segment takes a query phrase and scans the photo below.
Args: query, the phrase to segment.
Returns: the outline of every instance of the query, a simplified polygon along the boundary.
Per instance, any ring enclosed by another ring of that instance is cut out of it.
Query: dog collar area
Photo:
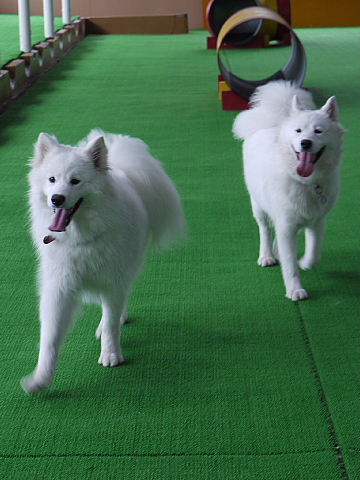
[[[328,202],[328,198],[323,194],[323,187],[322,187],[319,185],[315,185],[313,188],[321,204],[325,204]]]
[[[48,235],[44,237],[43,242],[44,244],[48,244],[54,241],[55,239],[56,238],[51,235]]]

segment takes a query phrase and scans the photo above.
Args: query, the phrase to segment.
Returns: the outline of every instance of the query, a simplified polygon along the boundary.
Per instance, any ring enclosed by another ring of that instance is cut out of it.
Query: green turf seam
[[[254,457],[281,457],[285,455],[299,455],[311,453],[323,453],[327,452],[327,449],[311,449],[307,450],[257,453],[244,452],[238,453],[219,453],[215,452],[211,453],[207,452],[191,453],[144,453],[106,454],[87,453],[77,454],[63,454],[15,455],[1,455],[1,458],[14,459],[42,459],[77,458],[176,458],[174,457],[199,458],[211,457],[220,458],[231,458]],[[344,477],[344,480],[348,480],[348,477]]]
[[[317,367],[310,340],[307,331],[304,319],[299,305],[297,301],[296,304],[301,331],[307,354],[311,365],[311,367],[323,412],[328,429],[330,440],[337,458],[337,464],[340,470],[341,480],[349,480],[341,448],[337,436],[335,427],[332,418],[331,413],[321,379],[319,371]]]

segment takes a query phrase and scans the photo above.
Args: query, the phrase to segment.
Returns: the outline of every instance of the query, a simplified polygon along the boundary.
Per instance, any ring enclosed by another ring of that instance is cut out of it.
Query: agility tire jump
[[[290,0],[210,0],[206,8],[206,24],[209,31],[213,37],[217,37],[225,21],[237,12],[249,7],[263,7],[268,8],[277,12],[290,23]],[[228,45],[239,47],[250,43],[257,38],[259,34],[268,34],[271,39],[275,39],[278,27],[271,22],[267,22],[265,29],[262,20],[257,19],[237,26],[226,36],[225,43]]]
[[[303,46],[300,40],[287,21],[276,12],[267,8],[259,7],[250,7],[239,11],[226,20],[219,32],[216,45],[218,64],[222,75],[225,81],[234,92],[244,99],[249,100],[256,88],[274,80],[287,80],[292,81],[295,86],[300,87],[305,77],[306,69],[306,54]],[[224,43],[227,36],[235,27],[247,22],[252,22],[256,20],[266,20],[278,23],[290,31],[292,42],[292,49],[290,57],[285,66],[271,76],[262,80],[256,81],[251,81],[243,79],[235,75],[230,71],[226,69],[221,57],[221,48]]]
[[[217,38],[222,26],[232,15],[241,10],[248,7],[261,6],[258,0],[211,0],[208,4],[206,10],[206,22],[208,30],[215,37]],[[225,42],[227,45],[236,46],[242,46],[252,41],[260,32],[262,25],[262,20],[254,20],[248,22],[244,25],[240,25],[235,27],[226,35]]]

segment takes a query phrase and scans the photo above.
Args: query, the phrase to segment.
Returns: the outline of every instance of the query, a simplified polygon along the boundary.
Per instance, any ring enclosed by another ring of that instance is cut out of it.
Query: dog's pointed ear
[[[292,99],[291,106],[291,112],[290,110],[291,115],[293,115],[297,113],[299,111],[301,111],[305,109],[301,104],[299,100],[298,95],[295,94]]]
[[[330,119],[334,121],[334,122],[338,122],[338,116],[339,110],[337,101],[335,96],[331,96],[327,101],[321,109],[320,111],[325,113],[326,115],[330,117]]]
[[[86,150],[92,161],[95,168],[99,170],[108,170],[107,157],[107,150],[104,139],[101,135],[95,139],[88,144]]]
[[[44,159],[48,152],[55,148],[59,146],[59,144],[56,137],[49,135],[45,133],[40,133],[37,141],[35,145],[35,152],[34,156],[33,163],[41,163]]]

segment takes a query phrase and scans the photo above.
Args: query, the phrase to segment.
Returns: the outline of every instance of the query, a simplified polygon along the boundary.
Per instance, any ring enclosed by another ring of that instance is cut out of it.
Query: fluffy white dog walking
[[[300,282],[297,258],[297,238],[300,230],[305,229],[306,246],[304,255],[298,263],[302,269],[310,269],[319,261],[326,216],[336,203],[339,187],[339,167],[341,160],[343,127],[338,123],[338,108],[336,98],[331,96],[320,110],[316,110],[310,93],[295,87],[288,81],[275,81],[257,89],[251,100],[252,108],[239,114],[236,118],[233,127],[235,138],[244,139],[243,152],[245,181],[250,195],[253,213],[258,223],[260,236],[260,253],[258,261],[259,266],[270,266],[276,264],[276,259],[280,260],[287,297],[294,301],[306,299],[307,295]],[[274,226],[276,238],[272,246],[272,226]]]
[[[150,154],[147,147],[141,140],[125,136],[105,133],[99,130],[94,130],[76,147],[59,144],[56,138],[43,133],[38,138],[29,178],[33,240],[38,250],[40,260],[39,275],[41,336],[38,363],[34,372],[22,380],[22,386],[28,392],[33,392],[49,385],[54,375],[60,348],[79,309],[81,300],[99,303],[102,307],[102,319],[95,335],[101,340],[100,364],[112,367],[123,362],[120,340],[121,325],[126,319],[126,301],[133,283],[143,264],[149,239],[156,248],[166,246],[185,235],[186,224],[179,196],[174,185],[157,161]]]

